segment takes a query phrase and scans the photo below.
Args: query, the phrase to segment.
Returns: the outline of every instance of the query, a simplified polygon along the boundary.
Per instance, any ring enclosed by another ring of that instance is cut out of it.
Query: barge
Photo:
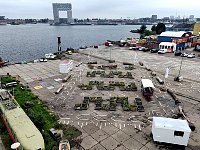
[[[4,89],[0,89],[0,117],[6,128],[13,142],[14,143],[19,142],[20,144],[20,148],[19,146],[18,150],[45,150],[44,141],[44,140],[41,133],[40,132],[33,123],[23,110],[19,105],[12,95],[6,90]]]

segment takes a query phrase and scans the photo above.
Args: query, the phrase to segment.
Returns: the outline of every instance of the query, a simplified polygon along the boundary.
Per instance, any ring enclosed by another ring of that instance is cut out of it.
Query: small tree
[[[139,33],[142,34],[144,33],[147,27],[145,26],[147,25],[142,25],[140,28]]]
[[[166,27],[164,23],[158,23],[158,25],[156,27],[156,34],[161,34],[161,33],[166,31]]]

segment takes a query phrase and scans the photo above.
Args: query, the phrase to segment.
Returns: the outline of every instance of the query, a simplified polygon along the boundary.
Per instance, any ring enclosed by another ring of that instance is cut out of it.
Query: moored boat
[[[19,142],[20,144],[19,150],[45,150],[44,140],[41,133],[40,132],[36,127],[34,124],[26,114],[14,98],[8,91],[4,89],[0,89],[0,118],[4,124],[13,143]]]

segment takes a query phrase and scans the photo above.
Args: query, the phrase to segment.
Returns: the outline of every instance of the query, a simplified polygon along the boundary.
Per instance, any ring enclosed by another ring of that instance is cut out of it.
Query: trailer
[[[187,146],[191,131],[191,130],[188,124],[187,120],[176,119],[160,117],[153,117],[152,129],[153,139],[155,142],[166,143],[175,144],[185,146]]]
[[[141,82],[141,89],[143,96],[149,99],[153,94],[154,92],[155,87],[154,86],[151,80],[149,79],[142,79]]]

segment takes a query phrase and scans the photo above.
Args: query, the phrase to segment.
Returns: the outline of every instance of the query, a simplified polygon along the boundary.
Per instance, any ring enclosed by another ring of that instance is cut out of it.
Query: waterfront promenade
[[[130,71],[133,75],[134,79],[119,78],[117,77],[111,79],[98,76],[94,78],[86,77],[87,72],[92,70],[88,68],[86,63],[89,61],[97,61],[98,65],[103,64],[108,64],[108,61],[104,60],[105,58],[109,59],[110,55],[110,47],[100,46],[98,49],[90,48],[71,55],[66,55],[67,59],[74,59],[74,67],[81,62],[84,62],[79,67],[75,67],[70,73],[72,77],[68,82],[62,84],[62,79],[67,75],[59,73],[59,65],[62,60],[54,60],[45,62],[22,64],[17,64],[1,68],[0,69],[0,75],[9,73],[18,77],[25,85],[28,84],[34,94],[38,96],[48,107],[52,111],[59,116],[59,122],[68,125],[72,125],[79,129],[83,133],[80,138],[83,140],[81,146],[83,150],[88,149],[93,150],[97,149],[106,150],[132,150],[133,146],[137,150],[157,150],[161,149],[165,150],[169,149],[162,145],[155,144],[150,136],[151,130],[151,121],[149,118],[156,116],[170,117],[177,111],[173,104],[173,100],[168,93],[159,90],[160,85],[151,75],[150,71],[146,70],[144,66],[139,66],[138,62],[141,61],[152,70],[156,72],[159,77],[163,78],[164,70],[166,66],[171,66],[169,77],[166,79],[166,83],[164,86],[174,91],[183,93],[197,99],[199,98],[199,92],[200,83],[195,80],[199,81],[198,58],[190,59],[184,58],[182,73],[185,82],[174,82],[173,79],[178,73],[180,65],[181,57],[177,58],[173,56],[153,54],[136,51],[129,51],[128,48],[112,47],[112,52],[111,57],[117,61],[116,63],[118,66],[117,71],[127,72],[121,62],[131,62],[136,64],[136,68]],[[136,97],[140,97],[145,108],[145,112],[126,112],[122,110],[121,106],[117,106],[116,111],[104,111],[95,110],[95,104],[90,103],[88,110],[76,111],[74,109],[74,105],[82,102],[84,96],[97,96],[105,98],[105,99],[114,96],[127,96],[130,103],[133,103]],[[188,150],[199,150],[199,144],[200,140],[199,136],[200,132],[199,128],[200,120],[199,114],[200,106],[199,101],[189,99],[185,97],[178,96],[179,101],[180,100],[185,112],[192,121],[195,123],[196,129],[191,135],[188,146],[185,148]],[[126,91],[121,91],[117,88],[113,91],[100,91],[95,88],[92,90],[82,90],[77,86],[82,83],[87,84],[90,80],[101,81],[107,83],[111,80],[116,81],[122,81],[126,83],[135,82],[139,90],[134,92]],[[151,102],[146,101],[142,95],[140,89],[140,84],[141,78],[148,78],[152,80],[156,87],[154,95]],[[59,94],[55,94],[55,91],[63,84],[64,86],[63,91]],[[191,76],[187,72],[193,72]],[[85,55],[87,54],[92,56]]]

